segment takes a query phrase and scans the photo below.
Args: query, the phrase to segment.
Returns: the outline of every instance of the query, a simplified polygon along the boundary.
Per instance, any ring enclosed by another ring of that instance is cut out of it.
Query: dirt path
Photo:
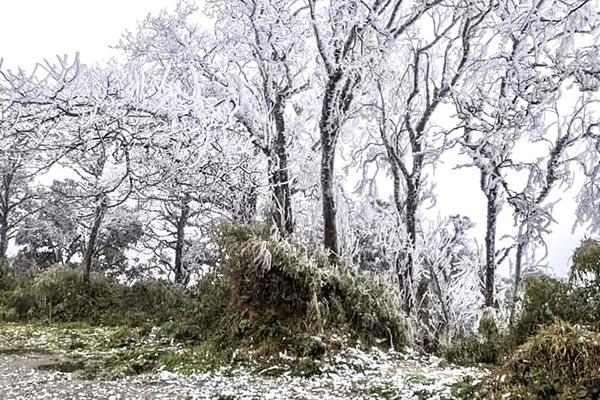
[[[6,400],[43,399],[119,400],[132,399],[271,399],[321,399],[372,398],[368,396],[354,396],[341,386],[339,392],[334,386],[323,387],[320,380],[318,384],[310,380],[286,377],[272,378],[254,377],[244,374],[225,376],[218,373],[183,376],[165,372],[153,377],[138,377],[113,381],[94,380],[92,381],[75,379],[72,374],[37,369],[46,365],[64,361],[53,356],[43,355],[0,356],[0,399]]]
[[[447,368],[410,360],[399,363],[377,366],[363,372],[358,372],[340,367],[313,378],[303,378],[284,375],[277,377],[268,377],[246,371],[223,371],[204,374],[184,375],[174,374],[166,371],[152,376],[140,376],[111,381],[77,379],[73,374],[46,370],[45,366],[66,361],[55,355],[0,355],[0,400],[49,399],[69,400],[74,399],[86,400],[165,399],[284,399],[323,400],[362,399],[414,399],[418,398],[451,399],[449,385],[467,374],[462,369]]]
[[[254,398],[277,399],[290,398],[290,388],[282,388],[282,383],[275,379],[252,379],[248,376],[223,377],[218,374],[202,374],[186,377],[165,372],[155,377],[140,377],[111,381],[95,380],[91,381],[75,379],[70,373],[53,372],[37,369],[49,364],[64,361],[53,356],[41,355],[0,356],[0,399],[6,400],[43,399],[119,400],[132,399],[215,399],[222,398],[249,399]],[[304,399],[314,399],[323,398],[317,389],[315,394],[307,385],[297,385],[302,392],[293,398]],[[346,397],[326,396],[332,399]],[[294,382],[286,381],[287,386]]]
[[[301,361],[286,354],[280,354],[282,363],[267,368],[258,363],[234,363],[216,371],[184,375],[167,371],[166,363],[160,364],[161,357],[180,357],[179,362],[170,358],[169,371],[188,371],[191,364],[203,365],[201,352],[192,351],[171,340],[113,327],[44,326],[23,324],[0,324],[0,400],[54,399],[61,400],[215,399],[224,400],[261,399],[320,400],[385,399],[414,399],[451,400],[451,385],[468,378],[476,379],[486,373],[481,369],[452,366],[435,357],[405,349],[401,352],[385,352],[377,348],[365,349],[346,347],[341,351],[329,354],[306,371],[319,373],[308,378],[293,375],[303,371],[292,368],[283,361]],[[80,376],[108,377],[128,375],[140,365],[153,373],[112,380],[84,380]]]

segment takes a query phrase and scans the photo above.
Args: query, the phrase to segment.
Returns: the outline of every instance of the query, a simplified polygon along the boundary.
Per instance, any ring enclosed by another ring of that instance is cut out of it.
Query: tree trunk
[[[108,199],[105,194],[100,194],[97,199],[98,203],[94,213],[93,222],[82,264],[85,281],[89,282],[92,267],[96,244],[99,233],[106,210],[108,203]]]
[[[330,74],[325,92],[319,126],[320,132],[322,157],[321,162],[321,180],[324,238],[324,247],[329,253],[331,262],[337,262],[339,254],[336,213],[334,176],[335,152],[338,137],[342,127],[343,119],[349,109],[353,99],[353,91],[360,81],[360,77],[351,78],[345,77],[340,69]]]
[[[338,73],[337,75],[330,77],[324,96],[320,126],[322,158],[321,159],[321,178],[324,243],[325,249],[329,251],[330,258],[333,262],[337,260],[339,250],[338,246],[336,212],[334,181],[335,147],[337,138],[340,128],[340,122],[336,115],[338,111],[337,102],[337,86],[342,78],[342,74]]]
[[[414,299],[413,296],[412,289],[414,282],[414,253],[416,249],[417,237],[417,222],[418,200],[418,187],[411,181],[409,181],[407,187],[407,193],[405,209],[406,217],[406,227],[409,241],[408,246],[408,251],[404,276],[405,285],[407,288],[404,307],[406,313],[410,314],[415,305],[415,300],[420,301],[420,299]]]
[[[484,291],[485,305],[487,307],[494,307],[495,270],[496,269],[495,256],[496,231],[497,219],[497,204],[498,188],[496,183],[492,183],[493,186],[486,190],[487,203],[486,226],[485,246],[486,250],[485,277],[485,287]]]
[[[516,309],[516,304],[519,290],[522,278],[523,255],[529,241],[529,222],[526,218],[521,224],[517,240],[517,247],[515,259],[515,270],[513,291],[512,295],[509,321],[512,326],[514,320]],[[546,199],[554,185],[558,181],[559,177],[557,170],[561,156],[568,147],[567,143],[571,136],[567,134],[558,139],[550,154],[550,158],[547,164],[547,171],[546,182],[534,202],[534,206],[538,206]]]
[[[5,261],[8,247],[9,236],[9,222],[8,217],[10,210],[10,190],[11,188],[13,175],[10,173],[2,176],[2,191],[0,195],[0,262]]]
[[[288,158],[286,144],[284,111],[285,103],[282,97],[278,96],[277,100],[274,105],[273,116],[275,123],[276,134],[273,147],[274,165],[274,169],[271,174],[271,181],[273,193],[273,220],[279,231],[282,236],[288,236],[293,233],[294,227],[288,166]]]
[[[419,196],[422,165],[423,157],[415,157],[412,174],[409,173],[395,154],[394,150],[388,147],[387,149],[393,177],[394,189],[394,203],[399,216],[404,215],[405,219],[406,229],[409,241],[404,262],[396,264],[396,273],[398,277],[400,291],[404,293],[403,304],[403,309],[407,314],[411,313],[415,305],[415,300],[420,302],[419,295],[416,300],[413,295],[414,277],[414,253],[416,249],[417,239],[417,215],[419,203]],[[406,196],[403,202],[401,190],[401,183],[403,179],[407,187]],[[420,151],[420,146],[413,141],[413,152]]]
[[[401,196],[401,179],[400,172],[397,165],[393,162],[390,162],[393,179],[393,184],[394,190],[393,194],[394,202],[398,217],[398,224],[401,224],[401,216],[403,213],[403,204]],[[403,268],[403,264],[401,261],[400,257],[396,257],[395,267],[395,271],[398,281],[399,289],[401,293],[406,289],[404,285]]]
[[[6,255],[8,247],[8,225],[6,216],[3,213],[0,217],[0,263],[6,259]]]
[[[8,228],[7,213],[3,209],[0,215],[0,263],[6,259],[6,255],[8,246]]]
[[[175,256],[174,269],[175,275],[174,279],[176,284],[185,284],[185,278],[183,270],[183,259],[185,240],[185,227],[186,227],[190,212],[189,199],[185,198],[183,202],[180,217],[177,221],[177,235],[175,252]]]
[[[514,284],[511,302],[510,317],[509,319],[511,326],[513,322],[515,314],[517,298],[522,276],[522,261],[523,255],[525,248],[526,243],[520,237],[517,246],[516,254],[515,259],[515,271]]]
[[[324,247],[328,250],[332,261],[336,261],[339,253],[337,233],[336,208],[334,194],[334,159],[333,148],[327,152],[323,151],[322,157],[321,170],[322,202],[324,229]]]

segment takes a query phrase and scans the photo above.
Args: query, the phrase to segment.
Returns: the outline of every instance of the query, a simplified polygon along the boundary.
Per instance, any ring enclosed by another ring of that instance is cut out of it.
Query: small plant
[[[477,335],[464,337],[455,339],[454,342],[443,350],[443,354],[446,359],[451,362],[463,365],[488,364],[496,364],[507,351],[506,346],[507,340],[506,336],[501,334],[498,328],[492,310],[485,310],[480,319]]]

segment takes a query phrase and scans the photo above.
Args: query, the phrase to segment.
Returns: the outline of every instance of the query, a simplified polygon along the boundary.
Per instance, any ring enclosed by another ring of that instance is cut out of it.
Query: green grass
[[[212,371],[224,367],[228,368],[247,367],[258,374],[272,376],[287,374],[306,377],[321,374],[321,358],[326,352],[326,348],[332,351],[346,347],[349,342],[348,336],[334,335],[328,340],[311,336],[274,337],[269,341],[261,341],[254,345],[244,340],[234,347],[209,339],[202,341],[177,341],[160,329],[150,330],[125,326],[92,326],[88,324],[60,323],[0,323],[0,355],[50,354],[60,356],[61,361],[44,368],[73,372],[79,377],[89,379],[113,379],[165,370],[176,373],[187,374]],[[279,351],[286,347],[285,354]]]
[[[65,356],[68,361],[56,364],[54,369],[61,370],[65,367],[72,367],[77,376],[90,379],[99,378],[110,379],[139,374],[156,372],[162,369],[183,373],[203,372],[225,365],[228,360],[219,356],[219,351],[207,343],[192,345],[175,342],[171,338],[144,332],[141,328],[119,327],[93,327],[86,324],[48,324],[32,323],[28,324],[4,323],[0,325],[0,354],[16,354],[43,353]],[[47,368],[53,368],[50,364]]]

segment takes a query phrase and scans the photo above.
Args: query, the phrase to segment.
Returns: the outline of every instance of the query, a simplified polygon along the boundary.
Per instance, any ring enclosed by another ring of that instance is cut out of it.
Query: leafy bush
[[[575,286],[570,283],[546,276],[530,277],[525,280],[525,293],[523,307],[515,323],[511,328],[510,335],[516,346],[522,344],[529,338],[537,333],[542,327],[552,323],[556,318],[575,324],[584,324],[595,330],[600,329],[600,294],[594,285],[587,287]]]
[[[591,239],[586,239],[581,244],[574,252],[573,261],[573,265],[571,271],[571,281],[577,281],[585,286],[596,289],[597,290],[600,283],[600,241]]]
[[[34,311],[39,318],[43,318],[53,321],[69,322],[76,321],[83,321],[98,322],[102,321],[105,313],[110,310],[116,310],[120,305],[120,291],[118,286],[103,278],[95,277],[86,282],[82,273],[74,269],[66,267],[53,267],[35,276],[31,289],[35,295],[36,299]]]
[[[522,344],[530,337],[536,334],[540,328],[553,322],[555,318],[559,318],[569,321],[574,321],[579,319],[578,310],[574,308],[572,290],[571,286],[567,283],[557,279],[547,276],[527,277],[524,282],[525,292],[522,309],[515,323],[511,329],[511,335],[516,345]]]
[[[160,324],[169,321],[178,320],[182,323],[194,315],[196,304],[195,299],[184,289],[162,280],[146,280],[136,282],[130,287],[122,287],[122,296],[121,307],[129,313],[129,318],[133,319],[137,325],[150,321],[156,324]]]
[[[195,298],[180,288],[162,281],[151,280],[138,282],[131,287],[115,283],[104,277],[93,276],[87,282],[81,272],[69,267],[53,267],[44,271],[33,273],[14,274],[10,285],[0,292],[0,318],[4,320],[30,320],[64,322],[84,322],[113,325],[120,324],[138,326],[148,323],[155,326],[171,320],[178,320],[183,324],[194,317],[197,302]]]
[[[0,261],[0,291],[4,291],[8,290],[13,287],[14,283],[14,278],[12,272],[12,270],[9,265],[6,261]]]
[[[520,347],[506,363],[494,373],[493,377],[486,382],[479,394],[481,398],[498,398],[507,393],[511,394],[510,398],[531,399],[594,399],[600,396],[600,334],[558,320],[551,325],[546,327]]]

